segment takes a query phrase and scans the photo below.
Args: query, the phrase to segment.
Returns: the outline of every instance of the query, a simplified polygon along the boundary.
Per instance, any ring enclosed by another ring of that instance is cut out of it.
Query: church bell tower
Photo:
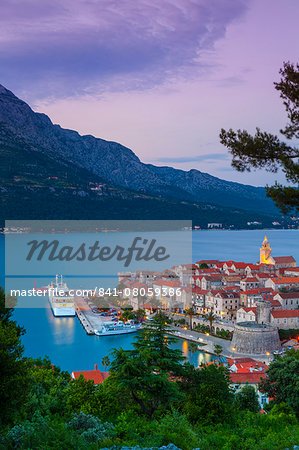
[[[271,265],[275,264],[275,262],[271,255],[271,248],[266,235],[263,241],[262,246],[260,249],[260,264],[271,264]]]

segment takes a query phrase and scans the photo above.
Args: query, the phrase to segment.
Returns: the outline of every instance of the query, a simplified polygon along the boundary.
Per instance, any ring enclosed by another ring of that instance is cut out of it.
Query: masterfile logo
[[[30,247],[26,260],[29,261],[33,258],[40,262],[43,258],[48,258],[49,261],[78,261],[82,262],[87,261],[109,261],[113,259],[124,263],[124,267],[128,267],[134,258],[137,261],[149,261],[153,260],[157,262],[166,260],[170,257],[165,246],[157,245],[157,239],[144,239],[139,236],[134,238],[131,244],[127,248],[121,245],[116,244],[113,248],[110,246],[101,245],[99,239],[89,246],[85,241],[75,247],[68,245],[64,245],[57,239],[50,241],[44,239],[40,241],[36,239],[30,241],[26,244]]]

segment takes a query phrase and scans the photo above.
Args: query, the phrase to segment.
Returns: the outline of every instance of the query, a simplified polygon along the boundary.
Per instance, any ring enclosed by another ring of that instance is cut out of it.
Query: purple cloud
[[[1,83],[15,89],[29,89],[34,85],[36,95],[38,88],[47,95],[66,95],[87,92],[95,86],[101,91],[109,90],[112,85],[113,90],[143,89],[157,85],[169,77],[182,76],[190,76],[195,67],[201,67],[201,53],[212,48],[216,41],[224,36],[228,25],[245,13],[248,4],[246,0],[156,0],[121,1],[109,0],[26,0],[5,0],[1,3],[0,26],[0,53]]]

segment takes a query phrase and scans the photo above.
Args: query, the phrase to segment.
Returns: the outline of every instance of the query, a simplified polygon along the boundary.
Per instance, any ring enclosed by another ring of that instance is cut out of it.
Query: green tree
[[[23,413],[23,408],[29,394],[30,382],[30,366],[27,359],[23,357],[24,348],[21,343],[21,336],[25,333],[24,329],[11,320],[13,312],[13,308],[6,308],[5,301],[5,295],[4,290],[0,287],[0,375],[0,402],[1,406],[0,411],[0,425],[5,425],[13,422],[15,418]]]
[[[221,355],[223,351],[223,347],[219,344],[214,344],[214,353],[216,356],[220,356]]]
[[[299,192],[298,188],[299,176],[299,151],[297,147],[293,145],[288,145],[276,136],[266,132],[262,132],[258,127],[254,136],[250,135],[246,130],[239,130],[236,132],[231,129],[227,131],[221,129],[220,138],[221,143],[227,147],[233,156],[232,165],[237,170],[242,172],[251,170],[251,168],[264,168],[268,171],[275,173],[281,167],[288,182],[297,185],[296,187],[283,186],[276,182],[274,186],[266,187],[268,195],[284,213],[294,210],[299,210]],[[280,69],[281,79],[279,83],[274,83],[275,89],[279,91],[284,104],[289,122],[284,129],[280,130],[283,136],[289,140],[299,138],[299,64],[292,64],[289,62],[285,62],[282,69]]]
[[[191,361],[193,364],[193,354],[197,352],[198,351],[198,347],[196,343],[192,342],[188,344],[188,350],[190,351],[191,355]]]
[[[80,434],[81,437],[87,442],[96,442],[101,441],[105,439],[113,437],[115,434],[115,430],[113,425],[107,422],[103,423],[99,418],[81,412],[78,414],[74,414],[73,419],[68,422],[67,427],[68,429]]]
[[[271,362],[267,371],[267,377],[262,380],[260,384],[260,390],[268,394],[270,398],[274,398],[274,403],[286,402],[289,406],[293,408],[294,412],[299,416],[299,351],[294,349],[286,350],[286,354],[282,356],[278,356]]]
[[[46,358],[30,359],[30,375],[31,379],[30,388],[30,394],[25,406],[26,416],[30,418],[37,412],[42,415],[51,414],[51,415],[58,414],[62,417],[66,412],[66,399],[65,390],[67,387],[71,378],[68,372],[61,371],[60,368],[52,364],[48,357],[44,357]]]
[[[212,333],[212,327],[213,323],[216,318],[216,317],[211,310],[206,316],[205,318],[209,321],[210,333]]]
[[[121,314],[120,319],[125,322],[129,320],[134,319],[134,314],[131,309],[127,309]]]
[[[202,269],[208,269],[208,265],[205,263],[201,263],[199,268]]]
[[[234,397],[230,387],[229,372],[227,368],[221,365],[211,364],[207,366],[201,366],[198,370],[189,364],[185,364],[185,370],[184,375],[180,384],[182,390],[185,394],[186,398],[183,404],[182,408],[190,422],[194,423],[199,422],[203,424],[213,424],[225,422],[233,414],[233,401]]]
[[[192,330],[192,318],[195,314],[196,315],[195,311],[193,307],[189,307],[191,308],[186,309],[186,315],[188,315],[189,316],[190,330]]]
[[[106,356],[102,358],[101,362],[105,369],[106,372],[107,368],[110,364],[110,360],[108,356],[106,354]]]
[[[109,385],[114,385],[116,389],[120,386],[126,395],[127,393],[133,402],[140,410],[144,414],[151,419],[158,410],[166,410],[180,398],[177,382],[171,381],[172,376],[177,376],[182,373],[182,366],[180,363],[183,359],[181,351],[170,347],[170,344],[176,341],[174,338],[166,337],[168,317],[161,313],[154,317],[154,320],[143,329],[133,344],[134,350],[115,349],[112,354],[114,359],[111,364],[110,370]]]
[[[145,318],[145,310],[143,309],[138,309],[138,310],[134,312],[135,319],[139,322],[143,321]]]
[[[95,386],[94,381],[92,380],[85,380],[82,373],[77,380],[72,380],[69,384],[67,388],[64,393],[66,397],[66,401],[69,411],[76,413],[82,412],[86,414],[92,414],[97,415],[100,411],[100,391],[101,387]]]
[[[261,408],[259,403],[257,394],[253,386],[249,385],[245,385],[241,390],[236,393],[236,406],[241,410],[248,410],[252,412],[256,412],[260,411]]]

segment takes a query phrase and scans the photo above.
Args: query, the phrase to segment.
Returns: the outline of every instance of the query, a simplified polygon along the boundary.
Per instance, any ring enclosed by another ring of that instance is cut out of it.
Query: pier
[[[102,319],[97,315],[92,312],[88,304],[88,303],[89,302],[82,297],[75,296],[74,301],[76,309],[76,314],[78,318],[85,330],[88,335],[95,335],[94,330],[99,328],[102,322]]]

